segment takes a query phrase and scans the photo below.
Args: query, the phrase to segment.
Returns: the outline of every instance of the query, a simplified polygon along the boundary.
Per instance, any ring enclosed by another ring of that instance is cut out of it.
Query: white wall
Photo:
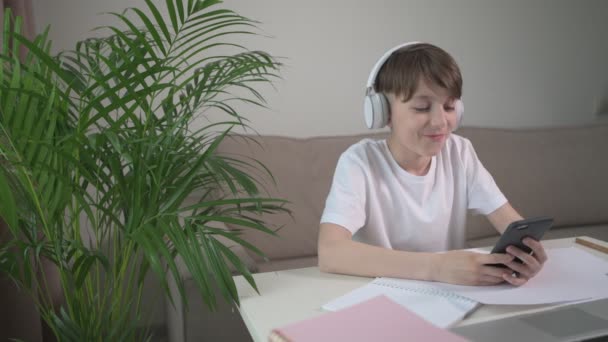
[[[608,112],[608,1],[602,0],[457,0],[391,0],[379,1],[357,0],[256,0],[225,0],[225,5],[241,14],[262,21],[261,30],[275,38],[243,38],[248,48],[265,50],[275,55],[286,57],[282,81],[276,83],[277,90],[264,91],[272,110],[246,107],[246,115],[259,133],[298,136],[332,135],[365,132],[361,107],[365,84],[370,68],[386,49],[404,41],[419,40],[435,43],[450,52],[460,64],[464,77],[465,124],[474,126],[521,127],[575,124],[608,121],[605,116],[595,116],[601,106]],[[91,35],[90,29],[109,22],[110,17],[96,14],[105,11],[115,11],[144,2],[135,0],[34,0],[38,28],[51,24],[51,37],[57,49],[70,48],[77,40]]]

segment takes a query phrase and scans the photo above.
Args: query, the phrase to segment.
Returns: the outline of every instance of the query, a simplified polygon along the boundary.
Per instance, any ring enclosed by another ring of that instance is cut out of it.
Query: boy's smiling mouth
[[[443,134],[425,134],[424,136],[432,140],[437,141],[441,141],[447,134],[445,133],[441,133]]]

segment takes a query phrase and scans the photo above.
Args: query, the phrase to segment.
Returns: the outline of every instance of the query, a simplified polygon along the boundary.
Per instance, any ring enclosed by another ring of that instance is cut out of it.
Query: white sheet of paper
[[[538,274],[524,285],[517,287],[511,285],[481,286],[464,286],[438,283],[436,286],[446,289],[484,304],[504,304],[519,305],[553,303],[591,299],[608,298],[608,261],[602,259],[575,247],[547,249],[548,260]]]
[[[385,295],[439,327],[447,327],[460,320],[476,306],[476,302],[491,304],[523,305],[560,303],[608,298],[608,261],[604,260],[575,247],[547,250],[548,260],[539,274],[521,287],[503,284],[495,286],[463,286],[432,282],[387,278],[378,278],[367,284],[331,301],[323,306],[324,310],[335,311],[374,297],[381,294]],[[386,283],[413,290],[417,288],[426,289],[423,291],[405,291],[383,286],[377,286],[377,283]],[[449,292],[472,299],[473,301],[451,298]],[[435,288],[448,293],[437,293],[431,289]]]

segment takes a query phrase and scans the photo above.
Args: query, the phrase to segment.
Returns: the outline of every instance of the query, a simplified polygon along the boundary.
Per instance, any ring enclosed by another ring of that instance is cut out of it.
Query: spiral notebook
[[[384,295],[438,327],[446,328],[463,319],[466,315],[477,307],[479,303],[468,298],[432,285],[427,282],[389,278],[377,278],[371,282],[325,304],[322,308],[329,311],[337,311],[380,295]]]

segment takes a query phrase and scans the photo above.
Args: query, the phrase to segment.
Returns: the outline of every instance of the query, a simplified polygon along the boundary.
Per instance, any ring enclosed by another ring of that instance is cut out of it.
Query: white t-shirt
[[[388,149],[386,140],[365,139],[349,147],[341,156],[337,165],[321,222],[338,224],[353,233],[352,239],[374,245],[399,250],[433,252],[464,248],[466,236],[466,211],[471,209],[480,214],[489,214],[507,202],[489,173],[480,162],[470,141],[465,138],[451,134],[440,153],[432,158],[428,173],[423,176],[412,175],[399,166]]]

